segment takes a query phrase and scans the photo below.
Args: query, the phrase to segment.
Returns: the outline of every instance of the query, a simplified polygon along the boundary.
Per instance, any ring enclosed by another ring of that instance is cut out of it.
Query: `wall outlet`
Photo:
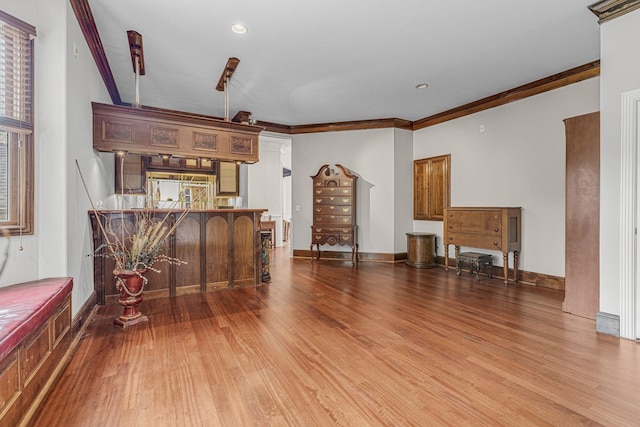
[[[300,211],[300,205],[295,205],[295,209],[296,211]]]

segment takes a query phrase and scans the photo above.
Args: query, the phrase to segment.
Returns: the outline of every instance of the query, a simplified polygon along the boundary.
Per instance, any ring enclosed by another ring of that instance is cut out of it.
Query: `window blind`
[[[33,77],[32,73],[33,67],[33,38],[37,35],[34,27],[5,13],[0,10],[0,126],[9,132],[31,133],[33,125]]]

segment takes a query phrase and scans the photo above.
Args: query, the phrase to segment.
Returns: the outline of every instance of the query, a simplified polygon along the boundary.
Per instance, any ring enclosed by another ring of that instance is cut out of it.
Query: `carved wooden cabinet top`
[[[149,155],[165,154],[174,156],[255,163],[259,160],[258,137],[263,127],[221,120],[207,116],[149,107],[138,108],[92,103],[93,111],[93,148],[99,151],[125,151],[132,154]]]

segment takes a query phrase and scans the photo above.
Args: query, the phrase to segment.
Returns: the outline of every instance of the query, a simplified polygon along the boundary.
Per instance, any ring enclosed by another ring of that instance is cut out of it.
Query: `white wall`
[[[287,152],[291,141],[288,137],[265,134],[261,134],[259,144],[259,162],[247,166],[247,207],[257,209],[264,208],[269,210],[262,215],[272,217],[276,222],[276,233],[275,240],[276,246],[281,246],[283,241],[282,234],[282,220],[285,215],[284,202],[290,196],[285,194],[286,190],[283,177],[283,168],[287,158]]]
[[[414,231],[413,228],[413,132],[399,129],[394,129],[394,192],[393,196],[394,214],[394,253],[402,253],[407,251],[407,244],[406,233]]]
[[[522,208],[522,244],[520,266],[523,270],[564,277],[565,203],[565,136],[564,119],[599,110],[599,77],[588,80],[488,110],[414,132],[414,158],[419,159],[451,153],[451,206],[498,206]],[[415,231],[427,231],[436,233],[442,243],[442,223],[435,221],[414,221]],[[501,264],[502,256],[496,256],[497,264]],[[443,254],[443,246],[439,243],[439,254]],[[480,132],[480,126],[484,126],[484,132]],[[451,257],[454,249],[449,247]]]
[[[620,188],[621,178],[620,173],[621,157],[621,93],[640,88],[640,13],[640,9],[601,24],[601,156],[600,241],[600,312],[619,315],[621,303],[620,282]]]
[[[394,229],[394,129],[375,129],[368,130],[318,133],[293,135],[292,144],[292,187],[293,221],[292,249],[309,250],[311,240],[310,227],[312,223],[312,181],[310,177],[316,174],[323,164],[340,164],[358,176],[357,191],[357,207],[356,218],[359,229],[358,233],[359,249],[362,252],[393,254],[395,240]],[[330,250],[345,251],[344,247],[323,246],[322,250]]]
[[[38,279],[38,249],[39,241],[37,235],[11,238],[7,265],[0,279],[0,286],[6,286],[18,282]],[[37,20],[37,1],[0,0],[0,9],[13,16],[35,26],[39,35],[40,33]],[[40,60],[40,49],[45,47],[43,37],[37,37],[34,43],[36,71],[34,92],[37,97],[40,88],[38,74],[43,68],[39,66]],[[35,122],[36,130],[34,134],[36,139],[35,160],[35,167],[36,183],[40,174],[37,166],[39,151],[37,127],[39,123]],[[37,214],[38,210],[37,191],[36,186],[35,205],[36,210],[35,223],[35,233],[38,233]],[[34,104],[36,109],[33,114],[37,122],[39,118],[37,98]],[[21,244],[24,250],[18,249]]]
[[[111,102],[68,1],[63,0],[0,1],[0,9],[35,26],[38,35],[35,41],[35,225],[35,234],[23,238],[24,251],[17,252],[17,239],[12,239],[12,249],[6,271],[0,283],[4,285],[53,276],[70,276],[74,278],[73,303],[74,315],[93,292],[92,247],[87,214],[89,203],[76,173],[75,159],[79,160],[89,186],[96,200],[105,199],[113,192],[113,155],[98,155],[92,148],[92,124],[91,101]],[[78,58],[73,56],[73,42],[79,50]]]
[[[260,151],[259,158],[259,162],[248,166],[248,208],[264,208],[268,209],[267,215],[271,215],[282,216],[282,144],[275,138],[265,137],[261,136],[259,146]]]

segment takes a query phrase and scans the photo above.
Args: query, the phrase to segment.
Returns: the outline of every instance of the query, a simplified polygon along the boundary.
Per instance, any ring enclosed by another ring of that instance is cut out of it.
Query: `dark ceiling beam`
[[[87,0],[70,0],[71,5],[92,55],[95,63],[101,75],[112,101],[116,105],[122,105],[123,103],[118,91],[116,83],[107,60],[105,52],[89,5]]]

